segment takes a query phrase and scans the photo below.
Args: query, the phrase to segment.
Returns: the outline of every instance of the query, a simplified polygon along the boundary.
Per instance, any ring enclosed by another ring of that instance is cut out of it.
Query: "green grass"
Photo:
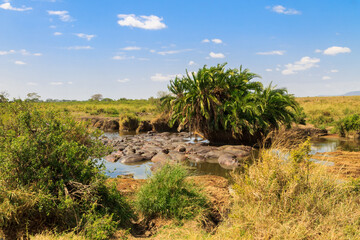
[[[191,219],[202,213],[207,209],[208,205],[206,197],[201,193],[200,189],[190,182],[184,180],[188,175],[187,171],[182,165],[165,165],[153,175],[145,185],[141,187],[141,188],[137,195],[137,200],[136,204],[139,211],[145,216],[149,218],[158,217],[181,219]]]

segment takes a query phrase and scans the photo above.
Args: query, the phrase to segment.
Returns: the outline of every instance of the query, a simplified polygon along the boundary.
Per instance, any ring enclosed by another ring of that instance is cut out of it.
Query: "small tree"
[[[28,93],[27,96],[26,101],[35,102],[39,102],[41,97],[40,96],[40,95],[34,92],[32,93]]]
[[[96,101],[101,101],[99,100],[103,99],[103,95],[101,94],[95,94],[91,96],[91,100]]]
[[[4,92],[0,92],[0,103],[3,103],[8,101],[9,94],[7,92],[3,91]]]

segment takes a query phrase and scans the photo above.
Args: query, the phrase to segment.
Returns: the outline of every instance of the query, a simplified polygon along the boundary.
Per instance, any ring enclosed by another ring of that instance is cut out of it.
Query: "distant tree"
[[[115,101],[113,99],[109,98],[104,98],[100,101],[109,102]]]
[[[3,91],[4,92],[0,92],[0,103],[3,103],[8,101],[9,94],[7,92]]]
[[[171,93],[166,91],[158,91],[157,94],[157,98],[159,98],[160,99],[171,95]]]
[[[39,102],[41,97],[39,94],[35,93],[28,93],[27,96],[26,101],[37,102]]]
[[[101,94],[95,94],[93,95],[92,95],[90,100],[97,101],[101,101],[99,100],[103,99],[103,95]]]

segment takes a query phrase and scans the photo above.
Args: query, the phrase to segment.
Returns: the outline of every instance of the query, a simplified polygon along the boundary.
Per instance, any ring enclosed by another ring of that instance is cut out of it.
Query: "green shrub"
[[[165,165],[160,169],[147,181],[149,182],[143,185],[137,195],[137,200],[136,204],[139,211],[148,217],[160,217],[180,219],[190,219],[195,217],[200,214],[204,213],[208,206],[207,199],[195,185],[189,181],[185,181],[185,179],[188,174],[186,169],[180,165]]]
[[[122,196],[112,188],[106,187],[105,182],[106,178],[103,172],[103,165],[96,160],[110,151],[97,139],[101,133],[86,127],[86,123],[76,121],[66,114],[52,111],[40,111],[29,103],[18,101],[4,105],[0,110],[0,228],[9,239],[19,237],[26,231],[33,233],[55,228],[59,231],[77,229],[81,230],[80,223],[84,224],[88,221],[84,217],[90,210],[100,218],[104,216],[112,216],[112,220],[117,224],[125,224],[132,214]]]
[[[178,123],[185,126],[189,126],[191,130],[203,133],[206,138],[211,142],[216,143],[239,143],[252,145],[257,143],[272,130],[277,129],[282,125],[290,127],[293,122],[301,121],[297,116],[299,112],[297,103],[293,95],[288,94],[286,89],[277,89],[270,85],[266,88],[259,82],[251,81],[255,78],[260,77],[256,74],[252,73],[247,69],[225,69],[226,64],[208,68],[205,66],[196,73],[188,74],[181,78],[177,77],[169,83],[168,89],[173,94],[162,98],[162,106],[170,112],[171,123],[179,122]]]
[[[360,131],[360,115],[356,114],[352,114],[354,115],[347,116],[336,123],[336,128],[338,133],[343,137],[344,137],[350,133],[350,132],[354,132],[359,133]]]

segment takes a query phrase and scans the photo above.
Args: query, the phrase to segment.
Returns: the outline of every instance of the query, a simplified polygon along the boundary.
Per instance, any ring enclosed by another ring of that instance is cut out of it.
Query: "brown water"
[[[150,161],[131,164],[123,164],[119,162],[114,163],[108,162],[104,160],[105,165],[107,174],[111,177],[115,177],[119,175],[133,174],[135,179],[145,179],[152,175],[150,169],[153,163]],[[332,152],[337,150],[352,151],[360,151],[360,140],[355,140],[332,138],[318,138],[312,140],[312,153],[314,154],[318,152]],[[216,175],[225,177],[229,178],[231,173],[235,171],[239,172],[243,170],[240,168],[234,170],[232,169],[226,169],[222,167],[217,163],[196,163],[187,161],[186,164],[189,168],[191,174],[196,175]],[[317,163],[331,166],[333,163],[332,162],[312,160]],[[110,138],[117,137],[120,133],[106,133],[106,136]],[[200,139],[184,139],[189,142],[196,141],[203,141]],[[120,135],[133,135],[133,133],[121,133]]]

